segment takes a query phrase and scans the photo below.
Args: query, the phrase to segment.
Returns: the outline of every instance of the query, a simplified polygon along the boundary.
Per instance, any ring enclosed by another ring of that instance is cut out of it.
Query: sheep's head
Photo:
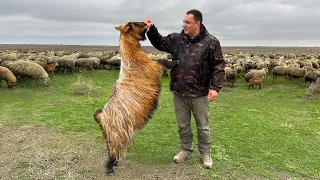
[[[50,81],[50,78],[49,77],[45,77],[44,79],[43,77],[43,81],[46,86],[48,86]]]
[[[114,27],[122,33],[120,34],[125,34],[130,35],[134,37],[138,40],[145,40],[146,38],[145,34],[147,30],[147,27],[145,23],[143,22],[132,22],[128,21],[125,25],[120,25],[116,27]]]
[[[266,66],[265,68],[261,68],[267,73],[269,72],[269,70]]]
[[[12,80],[8,81],[8,88],[11,88],[16,85],[16,78],[15,76]]]

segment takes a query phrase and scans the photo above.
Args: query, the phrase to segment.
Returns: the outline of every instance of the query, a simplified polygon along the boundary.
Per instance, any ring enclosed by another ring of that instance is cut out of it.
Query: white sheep
[[[12,72],[6,67],[0,66],[0,89],[2,86],[2,80],[6,81],[8,86],[8,88],[12,88],[15,84],[16,82],[16,78]]]
[[[268,70],[267,68],[262,68],[261,70],[253,69],[252,69],[247,73],[245,75],[245,79],[247,83],[251,78],[259,78],[263,80],[266,77]]]
[[[89,67],[90,68],[93,70],[94,67],[98,67],[100,64],[100,59],[97,57],[91,57],[87,58],[77,58],[76,62],[75,63],[76,67],[83,68],[84,68],[84,69]]]
[[[45,85],[48,85],[50,80],[48,73],[46,72],[42,66],[34,62],[30,61],[29,61],[17,60],[19,61],[14,61],[7,64],[6,64],[7,66],[13,73],[17,77],[27,77],[31,78],[35,80],[39,80],[39,79],[43,81]]]
[[[225,67],[224,72],[225,70],[225,79],[227,82],[229,87],[229,82],[231,82],[231,87],[234,87],[234,83],[236,80],[236,71],[230,67],[226,66],[228,67]]]
[[[69,55],[64,55],[61,57],[59,57],[55,56],[55,62],[59,63],[58,64],[58,68],[63,69],[65,72],[67,69],[71,69],[72,73],[75,68],[75,63],[77,59],[80,55],[80,53],[77,53]]]

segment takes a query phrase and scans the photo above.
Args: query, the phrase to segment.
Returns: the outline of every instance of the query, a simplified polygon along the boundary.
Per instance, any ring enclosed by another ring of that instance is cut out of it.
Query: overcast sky
[[[258,46],[320,46],[320,13],[319,9],[320,5],[320,0],[170,0],[57,0],[0,0],[0,44],[67,44],[90,45],[118,45],[119,41],[119,31],[116,31],[114,27],[118,25],[123,24],[129,20],[134,21],[143,21],[147,18],[153,19],[152,20],[162,35],[167,35],[173,32],[181,32],[182,28],[182,21],[187,11],[191,9],[199,9],[203,14],[203,22],[210,33],[219,39],[222,46],[239,46],[243,45]],[[150,45],[148,40],[141,45]]]

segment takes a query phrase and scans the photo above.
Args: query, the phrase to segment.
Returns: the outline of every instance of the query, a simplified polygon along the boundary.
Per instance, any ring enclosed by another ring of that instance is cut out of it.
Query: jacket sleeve
[[[212,74],[211,75],[211,82],[210,89],[215,90],[218,92],[220,91],[220,90],[223,86],[225,74],[224,68],[225,68],[226,63],[223,57],[221,48],[220,43],[216,38],[213,42],[211,50],[211,64],[210,66]]]
[[[160,51],[164,51],[170,53],[172,53],[172,50],[174,42],[174,36],[176,33],[169,34],[168,36],[163,36],[160,34],[155,26],[156,25],[152,25],[149,29],[147,33],[148,38],[153,46]]]

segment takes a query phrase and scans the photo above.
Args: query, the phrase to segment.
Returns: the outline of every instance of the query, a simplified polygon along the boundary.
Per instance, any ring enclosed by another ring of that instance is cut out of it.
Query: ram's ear
[[[129,19],[125,24],[125,26],[132,24],[131,23],[131,21]]]
[[[123,28],[124,32],[127,32],[131,27],[131,25],[127,25]]]
[[[123,28],[124,32],[126,32],[133,27],[132,25],[134,24],[129,20],[128,20]]]
[[[122,27],[122,25],[118,25],[120,26],[116,26],[115,29],[119,31],[121,31]]]

